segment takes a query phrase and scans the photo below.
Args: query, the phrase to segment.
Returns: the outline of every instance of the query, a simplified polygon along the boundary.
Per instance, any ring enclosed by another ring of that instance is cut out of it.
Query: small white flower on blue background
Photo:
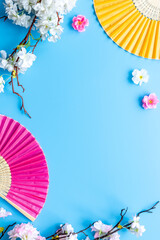
[[[133,82],[138,85],[138,83],[141,87],[142,83],[147,83],[149,79],[149,76],[147,70],[143,69],[140,70],[136,69],[132,72],[132,77],[133,75],[132,80]]]

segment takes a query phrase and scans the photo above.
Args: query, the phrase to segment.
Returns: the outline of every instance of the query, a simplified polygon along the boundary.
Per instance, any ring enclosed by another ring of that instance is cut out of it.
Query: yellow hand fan
[[[134,54],[145,58],[156,59],[160,59],[160,0],[94,0],[94,5],[97,16],[101,24],[105,31],[113,41],[121,47],[129,52]]]

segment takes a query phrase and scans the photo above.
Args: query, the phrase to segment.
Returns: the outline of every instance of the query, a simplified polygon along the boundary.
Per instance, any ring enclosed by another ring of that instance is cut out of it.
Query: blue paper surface
[[[32,117],[31,121],[20,109],[21,101],[12,92],[10,86],[6,86],[4,94],[0,94],[0,113],[8,116],[18,121],[28,129],[36,138],[44,150],[48,164],[50,176],[50,183],[49,192],[46,203],[41,213],[33,225],[38,228],[43,236],[48,236],[55,230],[58,224],[68,222],[72,224],[76,230],[86,227],[90,222],[101,220],[108,224],[115,224],[119,217],[120,210],[125,207],[129,207],[128,217],[132,218],[136,212],[149,207],[160,199],[160,176],[159,172],[160,166],[160,103],[156,110],[142,110],[141,105],[141,100],[144,95],[155,91],[160,100],[160,61],[144,59],[130,54],[119,47],[104,33],[95,15],[92,1],[79,0],[71,13],[65,17],[64,30],[61,40],[54,44],[46,42],[40,43],[35,52],[37,58],[34,64],[25,74],[20,76],[20,80],[26,90],[24,94],[25,105]],[[26,33],[26,29],[13,25],[9,20],[5,23],[0,21],[0,48],[10,53],[15,46],[22,40]],[[151,214],[143,215],[141,223],[145,225],[147,230],[141,239],[147,240],[158,239],[159,232],[160,206]],[[131,80],[131,73],[136,68],[146,68],[150,76],[149,82],[140,87],[133,84]],[[78,14],[84,15],[89,19],[90,25],[84,33],[79,33],[71,28],[71,19]],[[13,216],[0,221],[0,225],[6,226],[14,221],[21,222],[29,222],[20,213],[2,200],[0,200],[0,205],[13,213]],[[122,240],[137,239],[129,233],[125,232],[120,235]],[[0,13],[3,14],[3,6],[1,2]],[[16,90],[21,91],[16,86]]]

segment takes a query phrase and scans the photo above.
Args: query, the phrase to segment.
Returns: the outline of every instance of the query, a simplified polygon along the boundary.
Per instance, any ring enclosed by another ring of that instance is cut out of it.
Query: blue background
[[[100,26],[95,14],[92,1],[79,0],[76,7],[70,14],[65,17],[64,30],[61,40],[54,44],[46,41],[40,44],[36,51],[37,59],[33,66],[19,78],[26,90],[24,96],[26,108],[32,116],[31,120],[19,110],[21,102],[16,96],[12,94],[10,86],[6,86],[4,94],[0,94],[0,113],[15,119],[27,128],[36,137],[43,149],[47,159],[50,175],[50,187],[46,203],[41,213],[33,225],[41,231],[42,236],[47,236],[55,230],[58,224],[68,222],[72,224],[77,231],[91,222],[100,219],[106,223],[113,224],[118,220],[120,209],[129,206],[128,218],[132,218],[137,211],[147,208],[160,199],[160,176],[159,172],[160,166],[160,106],[155,110],[142,110],[141,105],[141,100],[144,95],[155,91],[160,99],[160,61],[143,59],[130,54],[119,47],[109,39]],[[10,22],[0,22],[0,49],[5,49],[9,53],[22,40],[27,30],[14,25]],[[142,239],[146,240],[157,239],[159,233],[160,207],[152,214],[143,215],[141,223],[145,225],[147,230]],[[144,68],[148,70],[150,77],[149,83],[142,86],[136,86],[131,81],[131,72],[136,68]],[[90,24],[85,33],[78,33],[71,28],[71,19],[78,14],[82,14],[89,18]],[[13,216],[1,221],[1,225],[5,226],[15,220],[19,222],[28,222],[28,220],[1,199],[0,205],[11,211]],[[129,233],[125,232],[121,234],[121,239],[130,240],[137,238]],[[3,15],[3,7],[1,3],[0,8]]]

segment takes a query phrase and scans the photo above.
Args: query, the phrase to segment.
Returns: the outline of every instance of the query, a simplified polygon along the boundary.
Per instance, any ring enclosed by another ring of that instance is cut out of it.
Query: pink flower
[[[142,105],[144,109],[155,109],[156,108],[158,103],[159,103],[159,101],[155,93],[153,93],[148,96],[144,96],[143,100],[142,101],[143,105]]]
[[[89,21],[85,16],[79,15],[78,16],[73,18],[73,20],[72,27],[79,32],[84,32],[85,31],[85,27],[89,25]]]
[[[14,229],[8,232],[9,238],[9,239],[14,240],[18,239],[25,240],[45,240],[45,238],[41,237],[39,231],[38,233],[37,229],[32,226],[33,225],[29,223],[27,224],[21,223],[23,224],[18,224],[13,228]]]

